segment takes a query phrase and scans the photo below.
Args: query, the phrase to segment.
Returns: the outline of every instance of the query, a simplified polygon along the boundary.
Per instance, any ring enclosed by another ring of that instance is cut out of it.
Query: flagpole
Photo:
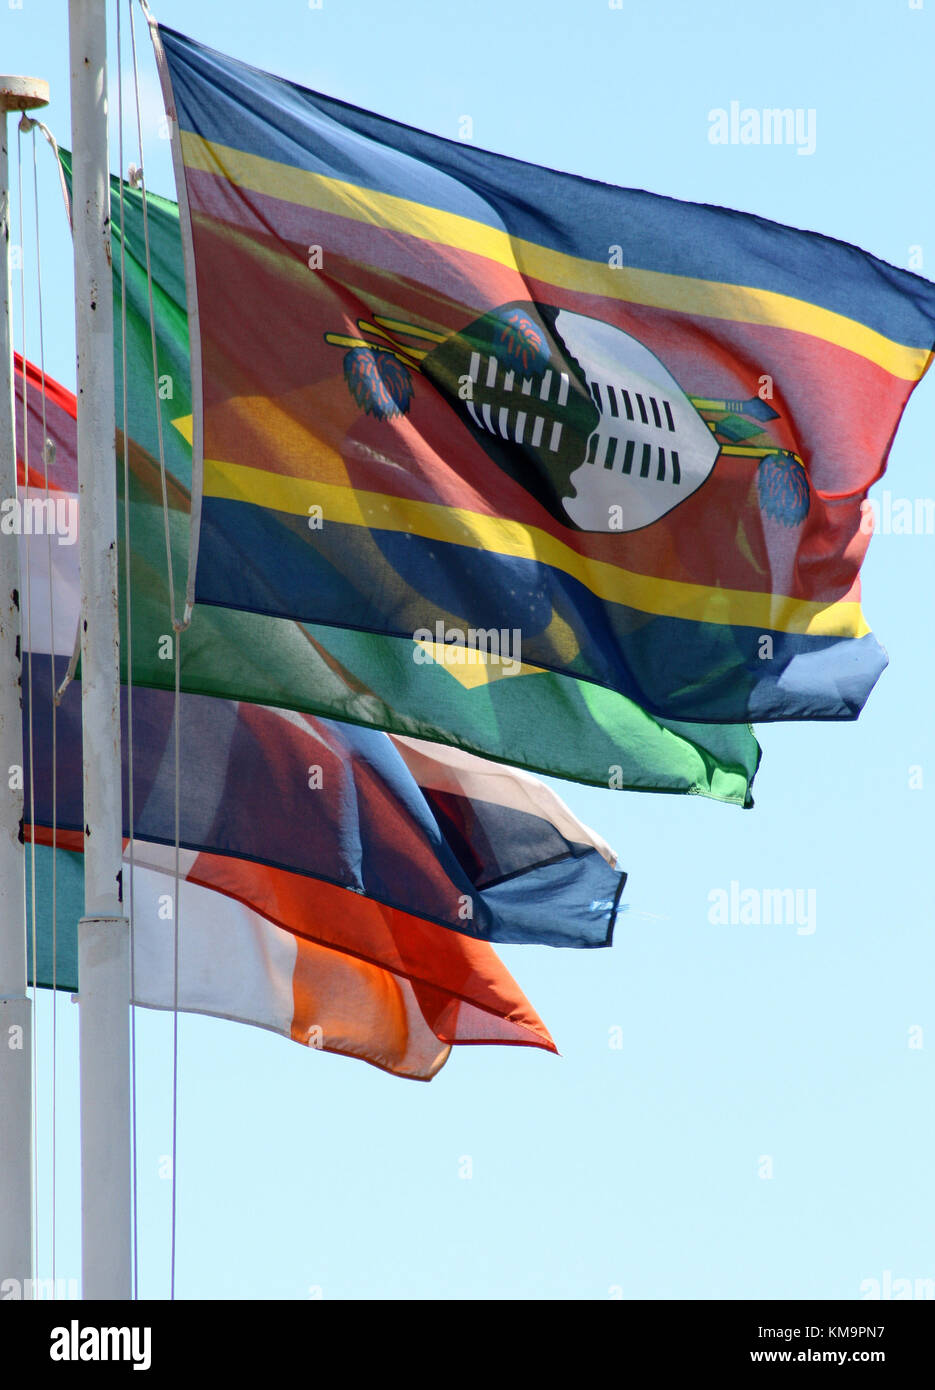
[[[25,846],[22,839],[23,795],[22,683],[19,553],[17,538],[6,538],[0,545],[0,775],[7,784],[0,796],[0,1297],[9,1279],[21,1298],[31,1298],[33,1290],[32,1004],[27,992],[27,955],[25,901]],[[8,112],[36,109],[48,103],[48,84],[41,79],[0,75],[0,494],[4,499],[17,497],[15,409],[12,330],[11,232],[8,144]]]
[[[122,908],[122,807],[112,284],[107,113],[106,0],[69,0],[77,371],[77,411],[81,594],[81,667],[84,770],[84,845],[85,909],[78,935],[83,1298],[88,1299],[129,1299],[131,1295],[130,1047],[129,1042],[129,925]]]

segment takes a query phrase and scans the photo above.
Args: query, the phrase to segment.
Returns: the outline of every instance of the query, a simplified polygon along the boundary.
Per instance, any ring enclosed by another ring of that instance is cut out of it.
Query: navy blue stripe
[[[439,925],[485,940],[590,947],[608,943],[619,874],[594,852],[565,840],[547,821],[460,798],[460,809],[448,811],[468,833],[475,827],[480,837],[475,855],[467,854],[464,832],[453,841],[389,738],[375,730],[322,719],[309,720],[307,731],[289,740],[287,724],[254,706],[240,717],[236,703],[185,693],[181,697],[181,764],[180,839],[183,848],[235,857],[322,879]],[[134,835],[155,844],[174,843],[173,695],[169,691],[135,688],[133,709]],[[62,831],[83,829],[81,687],[77,680],[68,687],[57,713],[57,824]],[[32,740],[26,737],[25,785],[34,773],[36,824],[49,827],[52,817],[51,658],[32,656]],[[487,898],[504,872],[527,886],[530,901],[548,890],[548,912],[522,914],[519,889],[507,921]],[[495,858],[483,839],[494,831],[504,839]],[[321,788],[309,788],[310,766],[321,768]],[[128,764],[125,726],[123,745],[125,785]],[[124,727],[127,691],[122,687]]]
[[[561,908],[562,931],[572,939],[550,941],[554,945],[611,946],[618,900],[627,875],[618,876],[594,850],[589,850],[581,857],[570,856],[538,868],[533,873],[508,879],[485,890],[484,898],[496,913],[499,926],[498,942],[504,944],[524,944],[528,939],[528,927],[523,925],[531,919],[554,924],[557,905]]]
[[[225,56],[174,31],[161,27],[181,127],[205,138],[268,159],[458,214],[567,254],[607,264],[611,247],[619,246],[626,266],[730,284],[741,284],[796,297],[857,320],[902,344],[929,349],[935,340],[935,285],[846,243],[748,214],[609,185],[492,153],[423,132],[312,91]]]
[[[762,630],[652,616],[622,605],[604,602],[565,572],[532,560],[509,557],[400,532],[373,530],[331,521],[320,532],[310,533],[304,519],[230,500],[207,497],[203,500],[201,543],[196,592],[197,602],[408,638],[419,628],[434,630],[438,618],[464,629],[520,629],[523,662],[611,688],[655,715],[701,723],[856,718],[887,660],[872,633],[857,640],[772,632],[773,659],[762,659]],[[556,643],[555,630],[574,632],[580,648],[572,660]]]

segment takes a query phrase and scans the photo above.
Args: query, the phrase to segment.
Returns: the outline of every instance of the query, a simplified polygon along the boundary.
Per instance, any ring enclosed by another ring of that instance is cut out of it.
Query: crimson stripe
[[[339,460],[319,460],[315,476],[361,490],[504,516],[548,532],[585,555],[641,573],[712,587],[770,593],[770,554],[754,486],[757,460],[722,455],[706,485],[646,532],[605,536],[568,531],[520,486],[496,468],[465,427],[459,427],[456,467],[451,465],[454,411],[421,377],[416,377],[413,404],[406,424],[392,425],[361,412],[342,380],[342,351],[324,342],[324,331],[345,332],[349,320],[382,312],[406,318],[399,305],[412,290],[373,270],[332,264],[327,280],[307,270],[297,280],[290,260],[230,237],[223,229],[200,222],[196,234],[208,403],[205,420],[206,457],[308,477],[310,438],[320,438]],[[793,597],[826,603],[858,596],[858,571],[870,538],[860,531],[860,502],[875,474],[908,387],[866,361],[789,331],[731,324],[737,354],[750,363],[776,356],[779,333],[790,370],[776,380],[784,404],[794,396],[807,423],[813,454],[806,453],[814,485],[811,514],[798,542],[798,564],[786,587]],[[706,341],[698,360],[698,393],[752,395],[758,380],[752,372],[744,380],[730,364],[727,347]],[[655,348],[667,333],[665,356],[670,359],[711,329],[684,316],[641,310],[640,336]],[[561,293],[533,283],[528,290],[561,306],[594,311],[611,307],[609,301]],[[835,390],[825,397],[826,415],[803,391],[821,372],[832,374]],[[334,279],[353,273],[367,282],[366,298],[340,298]],[[278,415],[273,428],[239,398],[268,395]],[[259,325],[275,321],[277,332],[259,342],[237,330],[245,317]],[[845,463],[854,489],[848,498],[822,497],[818,486],[824,474],[832,492],[843,491]],[[635,312],[615,304],[615,323],[633,329]],[[853,398],[872,398],[880,404],[869,420]],[[439,307],[427,324],[442,332]],[[787,434],[788,443],[804,450],[801,439]],[[393,465],[382,462],[391,440]]]

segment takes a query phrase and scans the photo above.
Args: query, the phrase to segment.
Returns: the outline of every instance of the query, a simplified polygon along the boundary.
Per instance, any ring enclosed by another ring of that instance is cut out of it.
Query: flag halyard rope
[[[134,890],[135,868],[134,841],[135,827],[133,736],[132,566],[129,509],[130,497],[128,433],[126,254],[124,182],[124,134],[121,3],[117,0],[118,127],[119,209],[121,286],[120,316],[122,409],[121,435],[124,499],[124,597],[126,637],[127,733],[127,819],[129,838],[127,909],[130,941],[131,1149],[132,1183],[132,1237],[133,1253],[132,1286],[134,1299],[139,1299],[139,1230],[138,1175],[136,965],[135,902]]]
[[[195,582],[198,557],[203,486],[203,392],[197,284],[191,250],[192,238],[192,222],[171,82],[157,21],[145,0],[138,0],[148,24],[168,123],[179,210],[179,224],[182,237],[185,285],[189,326],[192,421],[192,477],[191,482],[189,550],[185,605],[182,624],[186,628],[190,623],[195,601]]]
[[[154,402],[156,417],[170,617],[173,632],[174,676],[173,728],[174,750],[173,999],[172,1138],[170,1268],[170,1299],[174,1299],[176,1287],[178,1191],[177,1177],[178,1125],[180,954],[180,773],[181,707],[180,679],[182,635],[191,621],[193,576],[190,564],[185,610],[181,619],[177,615],[169,513],[167,476],[162,415],[159,394],[158,347],[155,317],[139,76],[133,1],[128,0],[138,142],[143,229],[152,358]],[[154,37],[158,64],[160,48],[153,17],[146,4],[141,0],[141,6]],[[192,375],[194,380],[196,357],[192,351]],[[129,494],[125,498],[125,517],[129,511]],[[124,384],[126,380],[126,364],[124,360]],[[189,296],[192,291],[185,277]],[[121,204],[123,195],[121,168]]]

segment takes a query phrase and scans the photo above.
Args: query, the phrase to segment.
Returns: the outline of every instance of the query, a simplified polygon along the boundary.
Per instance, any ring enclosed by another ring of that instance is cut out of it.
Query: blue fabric
[[[265,708],[183,693],[180,712],[181,748],[180,842],[184,848],[254,861],[336,884],[413,915],[484,940],[586,946],[609,943],[621,875],[584,847],[568,842],[544,819],[455,797],[462,805],[447,817],[439,815],[388,736],[371,729],[305,716],[296,725]],[[163,844],[174,843],[175,775],[172,692],[135,687],[133,709],[134,829],[137,838]],[[82,830],[81,687],[77,680],[69,686],[58,710],[57,821],[62,830]],[[32,656],[36,823],[48,827],[52,814],[51,710],[49,657]],[[565,873],[554,872],[555,892],[547,913],[530,910],[522,921],[521,897],[501,919],[497,885],[490,886],[489,835],[494,828],[502,839],[500,864],[516,883],[530,882],[540,906],[553,862],[565,862]],[[477,838],[477,853],[465,853],[464,834],[445,835],[450,822]],[[123,736],[125,781],[128,742]],[[32,775],[27,756],[26,785]]]
[[[700,723],[857,718],[868,693],[887,665],[886,653],[872,633],[850,639],[771,631],[772,657],[761,660],[763,629],[654,616],[596,598],[586,587],[562,571],[545,564],[428,539],[410,533],[369,530],[331,520],[311,548],[305,519],[211,496],[203,501],[198,600],[202,603],[410,638],[417,628],[433,630],[440,611],[467,628],[520,629],[522,660],[530,665],[581,677],[621,693],[653,714]],[[576,634],[580,650],[573,661],[555,643],[553,613],[558,613]],[[366,567],[375,545],[387,562],[385,573],[370,587]],[[243,553],[244,563],[233,567],[228,561],[233,537]]]
[[[465,216],[558,251],[607,264],[610,246],[621,246],[623,265],[699,279],[750,286],[799,298],[854,319],[905,345],[929,348],[935,339],[935,284],[894,267],[847,243],[747,214],[610,185],[531,164],[422,132],[312,91],[225,56],[170,29],[160,27],[181,127],[211,141],[292,166]]]

